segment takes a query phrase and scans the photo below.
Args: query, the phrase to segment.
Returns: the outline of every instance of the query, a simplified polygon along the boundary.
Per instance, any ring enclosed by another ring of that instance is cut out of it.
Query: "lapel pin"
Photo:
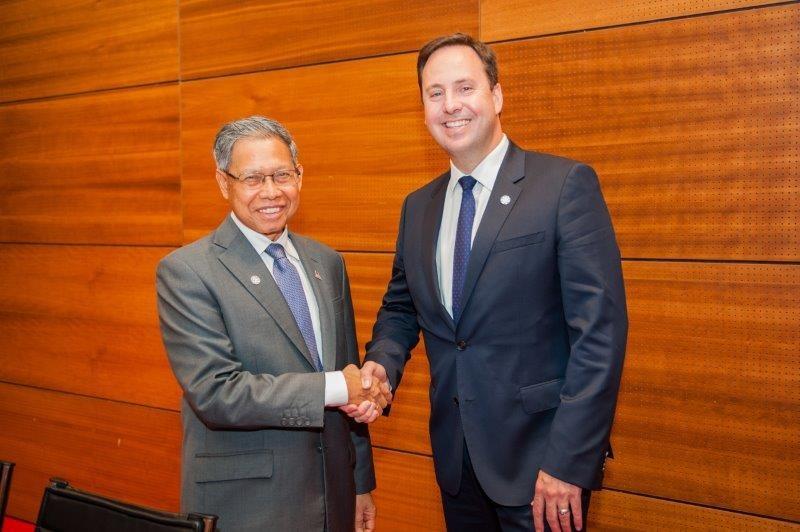
[[[322,278],[320,274],[316,269],[314,272],[315,279],[316,277],[318,280],[322,280]]]
[[[257,285],[260,284],[261,280],[261,279],[258,275],[254,275],[250,277],[250,281],[253,285]]]
[[[508,205],[511,201],[511,199],[509,195],[503,195],[500,199],[501,204],[504,205]]]

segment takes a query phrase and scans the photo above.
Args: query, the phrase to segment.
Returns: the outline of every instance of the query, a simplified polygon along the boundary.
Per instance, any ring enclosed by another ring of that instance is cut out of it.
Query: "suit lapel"
[[[269,271],[250,243],[228,216],[216,232],[214,242],[225,250],[218,257],[220,261],[276,322],[281,329],[313,368],[315,367],[310,353],[288,305]],[[252,282],[256,276],[259,280],[257,284]]]
[[[434,189],[430,200],[425,210],[422,228],[424,232],[421,240],[422,244],[423,276],[427,282],[427,291],[434,299],[433,304],[438,310],[440,317],[451,330],[455,328],[453,320],[441,302],[441,292],[438,279],[438,271],[436,265],[436,250],[443,212],[445,198],[450,175],[449,171],[439,176],[439,182]]]
[[[511,142],[500,169],[473,243],[469,258],[462,294],[463,309],[467,309],[472,293],[499,231],[515,204],[521,189],[516,183],[525,176],[525,153]],[[501,200],[505,195],[509,200],[504,204]]]
[[[289,236],[298,253],[307,277],[314,293],[319,311],[321,343],[322,341],[321,351],[324,369],[328,370],[336,367],[336,343],[332,294],[335,293],[331,284],[333,280],[330,272],[324,268],[320,258],[310,250],[304,238],[290,232]]]

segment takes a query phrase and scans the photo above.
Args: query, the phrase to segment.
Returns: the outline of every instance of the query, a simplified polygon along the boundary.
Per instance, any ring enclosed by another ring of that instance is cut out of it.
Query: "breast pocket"
[[[540,231],[538,232],[529,234],[504,240],[497,240],[491,250],[495,253],[508,250],[542,243],[545,239],[545,231]]]

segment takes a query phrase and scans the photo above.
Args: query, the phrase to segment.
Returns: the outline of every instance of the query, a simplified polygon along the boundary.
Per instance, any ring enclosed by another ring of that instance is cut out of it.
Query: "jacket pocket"
[[[258,450],[224,453],[218,453],[196,454],[194,462],[195,482],[199,483],[261,478],[272,478],[274,467],[274,458],[272,450],[262,449]]]
[[[545,240],[545,231],[542,231],[505,240],[496,241],[493,247],[492,251],[495,252],[505,251],[510,249],[540,243]]]
[[[564,382],[564,378],[560,378],[519,388],[523,410],[528,413],[532,414],[558,407],[561,401],[560,394]]]

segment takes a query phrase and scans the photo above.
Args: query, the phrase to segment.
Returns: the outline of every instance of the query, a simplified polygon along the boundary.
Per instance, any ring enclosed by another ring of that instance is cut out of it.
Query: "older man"
[[[595,172],[580,162],[521,149],[503,134],[500,117],[504,102],[494,53],[488,46],[460,33],[429,41],[419,52],[417,70],[426,126],[434,139],[450,157],[450,169],[406,198],[402,212],[391,281],[384,297],[362,371],[366,382],[375,377],[398,387],[405,363],[422,330],[430,364],[431,438],[436,475],[441,490],[447,528],[454,531],[566,530],[583,527],[590,491],[600,487],[604,460],[610,452],[609,439],[626,345],[627,319],[619,250]],[[372,414],[347,407],[346,411],[360,420]]]
[[[347,404],[377,403],[376,412],[389,400],[388,388],[362,389],[348,278],[342,256],[324,245],[287,230],[287,224],[298,209],[303,176],[294,141],[287,130],[276,121],[256,116],[224,124],[213,142],[217,184],[232,211],[213,233],[168,255],[158,266],[157,286],[162,335],[172,368],[183,390],[182,509],[219,515],[219,528],[232,531],[307,530],[342,532],[374,528],[375,509],[370,493],[375,484],[369,436],[365,426],[356,425],[335,407]]]

